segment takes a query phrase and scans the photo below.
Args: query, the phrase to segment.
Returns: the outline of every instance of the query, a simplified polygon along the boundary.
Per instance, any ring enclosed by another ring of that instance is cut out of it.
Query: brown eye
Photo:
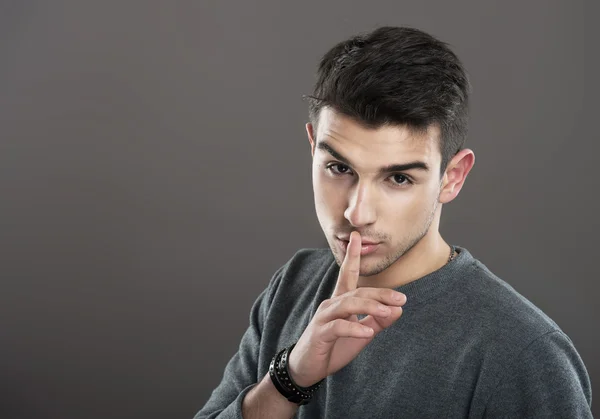
[[[347,166],[338,163],[334,163],[334,164],[329,165],[328,164],[327,169],[331,171],[335,174],[339,174],[340,175],[348,173],[350,170]]]
[[[408,180],[407,179],[406,176],[400,174],[397,174],[393,175],[395,181],[400,184],[401,184]]]
[[[396,184],[400,186],[412,184],[412,181],[406,176],[402,174],[394,174],[393,176],[392,174],[393,182]]]

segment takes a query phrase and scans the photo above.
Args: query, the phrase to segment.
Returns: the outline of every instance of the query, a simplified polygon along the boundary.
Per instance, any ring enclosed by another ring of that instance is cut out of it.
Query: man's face
[[[439,148],[439,130],[433,127],[426,133],[417,133],[404,126],[389,126],[376,129],[367,129],[351,119],[325,107],[321,112],[317,132],[312,131],[311,125],[307,126],[313,152],[312,178],[317,216],[337,263],[341,264],[345,255],[345,246],[352,230],[361,233],[362,241],[378,243],[374,250],[361,255],[360,276],[370,276],[382,272],[418,243],[428,233],[433,221],[437,229],[439,219],[438,204],[441,182],[439,174],[441,159]]]

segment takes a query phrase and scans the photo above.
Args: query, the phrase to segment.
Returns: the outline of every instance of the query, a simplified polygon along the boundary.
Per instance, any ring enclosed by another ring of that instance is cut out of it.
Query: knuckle
[[[364,298],[377,298],[379,294],[378,295],[379,290],[368,287],[362,287],[356,289],[356,296]]]
[[[336,319],[328,323],[328,326],[330,330],[335,331],[339,331],[339,330],[342,326],[342,320],[340,319]]]
[[[331,299],[326,301],[328,302],[324,305],[323,310],[325,310],[331,314],[339,310],[340,305],[342,300],[335,298],[337,299]]]
[[[344,304],[344,308],[349,311],[351,312],[355,312],[361,305],[361,301],[360,299],[356,297],[348,296],[345,300]]]
[[[362,288],[358,288],[348,292],[347,295],[353,297],[359,297],[363,295],[364,289]]]
[[[370,303],[370,308],[375,311],[379,311],[380,308],[382,303],[378,302],[380,301],[371,300]]]
[[[365,326],[364,326],[359,323],[356,323],[354,322],[350,324],[350,328],[354,330],[356,332],[362,332]]]
[[[326,299],[321,302],[318,307],[318,310],[321,311],[325,309],[331,305],[331,299]]]
[[[337,298],[330,300],[329,308],[330,306],[333,310],[337,309],[343,300],[344,299],[338,298]]]

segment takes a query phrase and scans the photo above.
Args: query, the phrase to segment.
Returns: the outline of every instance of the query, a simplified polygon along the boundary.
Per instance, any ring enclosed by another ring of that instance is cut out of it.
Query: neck
[[[429,232],[411,249],[403,255],[385,270],[376,275],[365,277],[359,276],[358,287],[395,288],[414,281],[443,267],[447,262],[451,252],[451,248],[443,239],[436,228],[431,228]]]

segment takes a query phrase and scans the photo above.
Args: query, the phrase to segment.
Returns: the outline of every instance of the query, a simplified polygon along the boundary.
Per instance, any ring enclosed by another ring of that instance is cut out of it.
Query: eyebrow
[[[407,171],[413,169],[418,169],[427,172],[429,171],[429,166],[425,162],[419,161],[410,162],[401,164],[393,164],[379,168],[379,173],[384,174],[392,172],[396,172]],[[325,141],[321,141],[317,143],[317,149],[323,150],[327,152],[335,158],[339,160],[345,164],[351,167],[353,166],[348,159],[335,150],[330,144]]]

